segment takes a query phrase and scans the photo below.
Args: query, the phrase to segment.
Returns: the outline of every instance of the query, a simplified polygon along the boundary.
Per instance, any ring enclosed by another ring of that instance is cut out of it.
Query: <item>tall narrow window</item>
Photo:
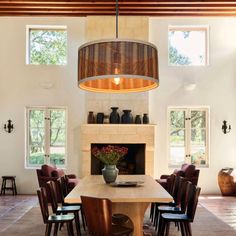
[[[65,65],[67,62],[67,32],[65,26],[27,26],[27,42],[28,40],[27,47],[27,64],[44,65],[42,64],[49,65]]]
[[[170,26],[168,35],[169,47],[169,65],[184,66],[203,66],[208,64],[208,26]]]
[[[169,124],[169,149],[170,157],[169,162],[170,166],[179,166],[184,163],[189,163],[194,164],[200,166],[207,166],[209,163],[209,108],[193,108],[189,107],[183,108],[175,108],[171,107],[173,108],[168,108]]]
[[[62,167],[66,165],[66,110],[61,108],[42,108],[32,107],[27,109],[27,144],[26,167],[35,167],[40,166],[43,164],[55,164]]]

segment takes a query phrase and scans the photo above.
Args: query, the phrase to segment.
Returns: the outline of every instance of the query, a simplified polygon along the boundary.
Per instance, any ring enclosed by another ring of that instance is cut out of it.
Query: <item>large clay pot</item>
[[[102,170],[102,174],[104,179],[107,184],[114,182],[115,182],[116,179],[118,175],[119,170],[116,167],[116,165],[105,165],[103,169]]]
[[[235,170],[232,168],[222,168],[218,174],[218,184],[220,188],[221,192],[223,196],[228,196],[235,195],[236,193],[236,170]]]
[[[118,112],[117,113],[118,107],[111,107],[112,111],[109,118],[109,122],[112,124],[119,124],[120,122],[120,116]]]

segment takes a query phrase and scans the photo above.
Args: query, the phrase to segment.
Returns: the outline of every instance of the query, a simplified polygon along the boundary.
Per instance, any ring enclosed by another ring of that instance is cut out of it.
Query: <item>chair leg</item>
[[[73,226],[72,222],[67,222],[67,228],[68,236],[74,236],[73,227]]]
[[[52,223],[48,223],[47,225],[46,223],[46,227],[45,236],[50,236],[51,233]]]
[[[182,236],[187,236],[188,235],[185,229],[185,223],[183,222],[178,222],[180,223],[181,235]]]
[[[81,215],[84,232],[86,229],[86,222],[83,210],[82,205],[81,206]]]
[[[165,236],[169,236],[169,234],[170,222],[167,222],[166,225],[166,231]]]
[[[75,217],[75,222],[76,228],[77,236],[81,236],[80,225],[80,223],[78,211],[77,211],[74,213]]]
[[[192,236],[192,233],[191,226],[190,222],[185,222],[184,225],[185,225],[186,233],[187,236]]]
[[[54,234],[52,235],[57,236],[59,224],[57,223],[55,223],[54,228]]]

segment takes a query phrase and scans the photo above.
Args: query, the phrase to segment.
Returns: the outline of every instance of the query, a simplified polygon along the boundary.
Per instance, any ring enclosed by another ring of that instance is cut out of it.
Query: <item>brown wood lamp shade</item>
[[[119,39],[114,39],[110,40],[103,40],[91,42],[83,45],[79,48],[78,55],[78,86],[82,89],[95,92],[112,93],[119,93],[140,92],[149,90],[159,86],[158,65],[158,57],[157,48],[152,44],[147,42]]]

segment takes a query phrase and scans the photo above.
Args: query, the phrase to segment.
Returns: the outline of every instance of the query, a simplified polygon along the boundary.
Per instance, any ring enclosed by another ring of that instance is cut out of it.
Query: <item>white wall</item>
[[[154,43],[158,47],[159,55],[160,87],[150,92],[149,103],[150,116],[158,128],[157,137],[155,172],[157,178],[164,173],[171,173],[173,169],[168,169],[167,130],[167,106],[202,105],[210,107],[210,124],[211,128],[210,135],[210,164],[209,168],[201,168],[200,175],[199,184],[202,188],[202,193],[219,193],[217,178],[219,170],[224,167],[236,167],[236,92],[235,94],[236,83],[236,18],[186,18],[178,19],[174,18],[166,19],[150,18],[150,24],[149,28],[150,36],[150,42]],[[209,25],[210,47],[209,51],[210,61],[209,66],[203,67],[174,67],[168,66],[168,37],[168,25]],[[227,134],[221,133],[222,120],[226,120],[231,124],[232,128],[231,132]],[[196,82],[196,89],[192,91],[184,91],[184,85],[192,82]]]
[[[79,126],[86,121],[88,109],[109,112],[110,106],[118,105],[122,108],[131,108],[130,98],[136,99],[137,94],[133,96],[119,95],[97,95],[93,97],[77,88],[77,55],[78,47],[86,41],[86,18],[46,18],[16,17],[12,18],[0,17],[0,128],[0,175],[16,175],[17,186],[20,193],[35,193],[38,186],[35,170],[28,170],[24,168],[24,153],[25,126],[24,107],[32,105],[51,105],[66,106],[68,110],[68,165],[66,172],[79,174],[80,149],[79,144]],[[164,173],[169,173],[173,170],[168,168],[167,151],[167,106],[182,105],[210,105],[211,112],[210,167],[201,170],[199,183],[203,193],[218,193],[217,174],[220,169],[227,166],[236,167],[236,150],[235,146],[236,140],[236,96],[235,92],[236,84],[236,18],[202,18],[190,19],[186,18],[178,19],[173,18],[167,19],[150,18],[150,25],[149,29],[150,41],[156,44],[159,50],[160,88],[142,94],[140,107],[135,107],[135,111],[147,111],[150,115],[150,121],[157,124],[156,148],[155,175],[157,177]],[[168,67],[167,62],[167,30],[169,24],[209,24],[210,30],[210,65],[206,67]],[[25,28],[26,24],[55,24],[68,26],[68,65],[60,67],[56,66],[34,66],[25,64],[25,45],[26,39]],[[12,119],[15,126],[13,133],[9,134],[3,130],[3,125],[8,119]],[[232,131],[226,135],[221,132],[222,120],[227,120],[232,126]],[[190,81],[195,81],[198,87],[193,91],[185,91],[183,85]],[[44,89],[39,85],[45,82],[51,82],[55,85],[50,89]],[[92,98],[98,101],[99,107],[94,106]],[[149,96],[149,108],[146,100]],[[125,106],[126,101],[130,102]]]
[[[0,22],[0,106],[0,176],[5,175],[16,175],[16,181],[19,193],[35,193],[38,186],[36,174],[35,170],[24,169],[25,143],[24,141],[25,137],[25,106],[31,106],[35,105],[48,106],[52,105],[57,106],[66,106],[68,110],[68,165],[65,172],[78,174],[80,150],[79,149],[79,125],[83,122],[84,112],[84,93],[77,86],[77,52],[80,45],[85,42],[85,18],[33,18],[29,17],[25,18],[18,17],[10,18],[1,17]],[[25,64],[26,51],[25,47],[26,43],[26,24],[67,25],[68,39],[68,64],[65,66],[37,66]],[[2,126],[9,118],[13,121],[15,128],[13,132],[9,134],[4,131]],[[44,89],[41,85],[41,83],[53,83],[52,89]]]

